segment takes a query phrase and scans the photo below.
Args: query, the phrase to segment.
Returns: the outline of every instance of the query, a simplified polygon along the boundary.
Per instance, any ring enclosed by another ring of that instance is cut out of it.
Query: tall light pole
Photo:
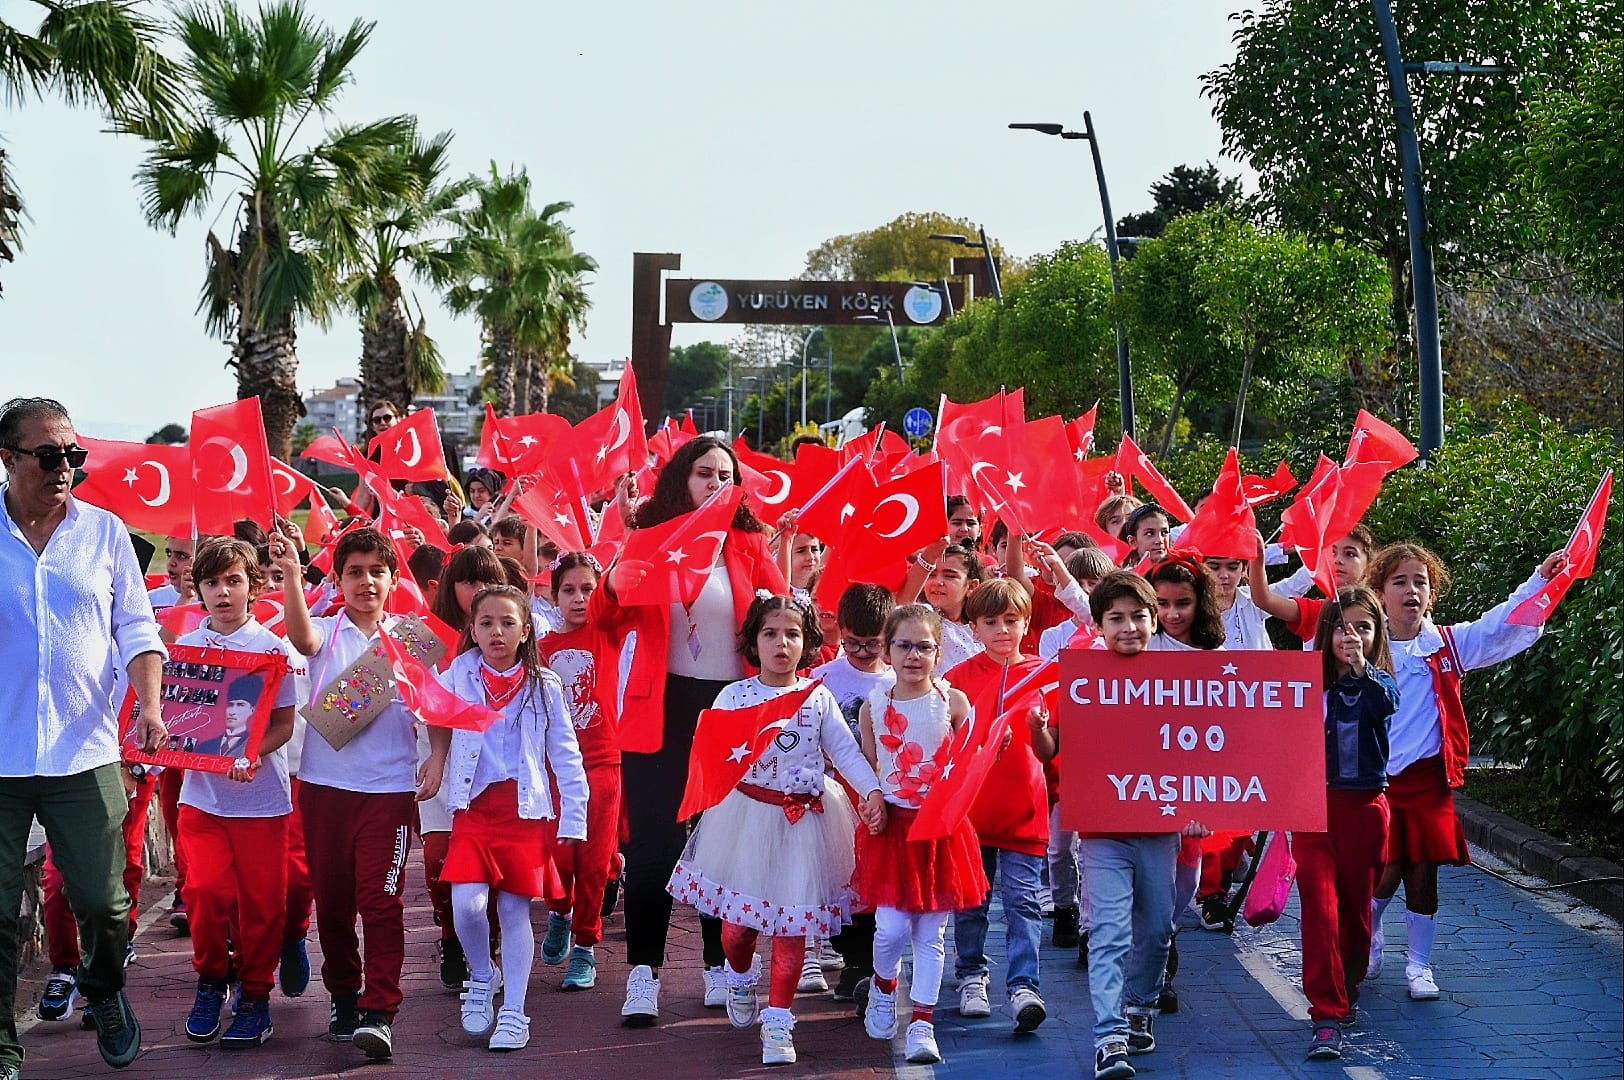
[[[1113,291],[1114,324],[1118,361],[1120,406],[1124,433],[1131,437],[1136,433],[1129,348],[1122,316],[1118,240],[1097,138],[1089,111],[1083,112],[1084,132],[1066,130],[1064,125],[1056,123],[1010,123],[1010,129],[1030,130],[1070,140],[1085,139],[1090,143],[1092,158],[1104,219],[1107,256]]]
[[[803,340],[802,349],[802,356],[800,425],[804,428],[807,423],[807,394],[806,390],[807,376],[808,348],[811,340],[824,330],[822,326],[817,326],[812,329]]]
[[[884,320],[889,327],[899,379],[899,386],[905,385],[905,380],[903,364],[899,341],[894,321],[889,311],[887,311]],[[880,322],[879,316],[873,315],[856,315],[853,321],[862,322]]]
[[[929,234],[929,239],[954,243],[960,246],[982,250],[986,264],[995,300],[1001,301],[1002,297],[1000,277],[996,261],[991,250],[984,227],[978,227],[979,241],[973,240],[963,234]]]

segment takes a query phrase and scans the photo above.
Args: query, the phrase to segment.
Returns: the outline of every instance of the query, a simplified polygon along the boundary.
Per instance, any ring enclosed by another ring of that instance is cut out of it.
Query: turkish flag
[[[433,410],[424,407],[404,417],[368,442],[368,456],[375,454],[380,473],[388,479],[419,482],[445,479],[448,474],[439,431]]]
[[[610,576],[621,605],[648,605],[691,604],[698,597],[725,541],[744,491],[738,484],[729,484],[718,490],[698,508],[657,526],[632,531]],[[643,580],[627,587],[622,587],[626,574],[645,569]]]
[[[541,477],[513,501],[511,508],[563,551],[584,551],[592,545],[590,522],[583,519],[584,511],[579,500],[572,497],[547,478]],[[618,512],[611,510],[611,514],[618,516]]]
[[[1063,422],[1057,415],[1025,422],[1018,439],[1007,444],[1017,456],[995,470],[1004,474],[998,483],[1009,517],[1019,521],[1024,532],[1035,533],[1074,528],[1092,514],[1083,510],[1083,496],[1073,450]],[[993,471],[982,473],[984,478],[991,478]]]
[[[1127,489],[1131,493],[1132,483],[1136,480],[1159,506],[1181,521],[1190,522],[1195,514],[1130,436],[1124,434],[1118,446],[1115,469],[1124,479]]]
[[[918,470],[878,486],[867,503],[854,518],[834,547],[847,556],[845,570],[849,581],[872,581],[871,575],[884,575],[873,584],[888,584],[905,575],[907,558],[946,535],[946,465],[938,464],[935,468]]]
[[[1575,581],[1590,576],[1593,571],[1610,501],[1613,472],[1608,468],[1593,494],[1576,528],[1563,550],[1565,565],[1533,595],[1516,606],[1507,617],[1507,622],[1525,625],[1542,626]]]
[[[488,402],[485,407],[485,421],[481,430],[481,444],[476,460],[477,465],[503,472],[510,476],[524,475],[538,470],[552,445],[571,431],[570,424],[563,417],[547,413],[531,413],[508,418],[500,418]]]
[[[874,429],[844,444],[838,451],[844,458],[861,456],[872,470],[880,475],[888,474],[893,464],[912,453],[911,448],[899,435],[888,430],[882,422]]]
[[[1247,498],[1235,448],[1230,447],[1210,495],[1192,519],[1180,542],[1181,546],[1197,549],[1204,557],[1245,559],[1250,560],[1258,554],[1257,525],[1251,503]]]
[[[428,543],[442,544],[447,533],[441,521],[427,510],[418,496],[394,491],[392,486],[370,462],[361,460],[357,462],[359,476],[374,493],[379,505],[375,526],[398,547],[404,543],[406,526],[415,526]],[[405,554],[400,560],[404,564]]]
[[[277,512],[286,518],[298,504],[309,499],[313,512],[318,504],[325,506],[325,502],[316,482],[310,477],[289,465],[273,457],[271,461],[271,471]]]
[[[1328,528],[1335,510],[1340,484],[1340,473],[1336,463],[1322,454],[1310,479],[1298,492],[1291,505],[1282,512],[1281,545],[1295,552],[1327,598],[1337,595],[1332,563],[1324,557],[1326,545],[1338,537],[1329,533]]]
[[[741,482],[756,504],[762,508],[761,518],[772,522],[781,514],[791,508],[790,497],[794,486],[795,466],[770,455],[752,450],[741,439],[735,441],[733,448],[741,466]]]
[[[1078,467],[1078,477],[1081,494],[1082,515],[1078,523],[1084,532],[1093,538],[1113,564],[1119,563],[1132,546],[1109,534],[1094,520],[1099,507],[1110,495],[1105,483],[1106,475],[1114,469],[1115,461],[1107,456],[1086,460]]]
[[[684,413],[683,417],[679,425],[680,432],[690,438],[699,437],[700,433],[693,419],[693,414],[691,409],[687,409]]]
[[[583,492],[589,494],[612,487],[618,476],[645,468],[648,463],[647,443],[631,365],[624,368],[617,400],[578,424],[567,438],[555,443],[547,455],[545,470],[559,478],[578,475]]]
[[[1095,429],[1098,405],[1097,404],[1084,414],[1065,426],[1067,438],[1072,448],[1074,461],[1080,465],[1085,461],[1093,450]]]
[[[274,527],[274,494],[269,453],[258,396],[193,412],[190,436],[191,468],[194,490],[194,525],[198,534],[230,535],[237,520],[252,520],[268,530]]]
[[[1345,466],[1363,463],[1378,463],[1385,466],[1384,472],[1392,472],[1416,459],[1420,452],[1396,429],[1361,408],[1357,416],[1344,461]]]
[[[999,394],[979,401],[960,405],[942,396],[934,448],[948,465],[949,492],[965,494],[984,521],[999,514],[998,488],[985,486],[980,474],[992,469],[995,462],[1007,462],[1012,458],[1008,443],[1025,425],[1024,389]]]
[[[716,805],[734,789],[779,731],[789,723],[821,684],[821,679],[802,689],[780,695],[756,705],[738,709],[707,708],[701,712],[691,746],[687,783],[677,816],[677,820],[685,820]]]
[[[647,444],[649,452],[655,457],[657,464],[662,466],[669,461],[679,447],[696,436],[685,430],[668,418],[655,435],[649,438]]]
[[[159,626],[177,638],[198,629],[206,618],[206,613],[199,602],[171,606],[155,613],[155,618]]]
[[[971,810],[1002,747],[1004,736],[1014,723],[1025,724],[1024,712],[1041,699],[1045,681],[1052,680],[1058,663],[1052,659],[1038,666],[1012,686],[995,686],[973,704],[971,714],[943,746],[948,749],[944,758],[938,750],[940,773],[924,792],[919,811],[908,833],[909,841],[926,841],[948,836]]]
[[[857,519],[859,509],[872,504],[877,484],[861,457],[852,457],[798,510],[796,531],[816,536],[826,544],[837,545],[851,523]]]
[[[1327,524],[1326,541],[1332,543],[1347,535],[1359,522],[1378,496],[1385,476],[1391,471],[1385,462],[1366,461],[1338,467],[1338,488],[1335,506]]]
[[[1266,477],[1247,473],[1241,477],[1241,484],[1247,502],[1254,507],[1265,504],[1290,492],[1297,483],[1286,461],[1281,460],[1272,476]]]
[[[309,443],[299,456],[328,463],[344,469],[358,472],[359,462],[363,462],[364,458],[357,449],[341,436],[335,429],[332,434],[319,435]]]
[[[482,702],[471,702],[463,699],[444,686],[430,669],[415,657],[389,633],[378,634],[379,645],[390,661],[399,697],[408,710],[425,723],[435,726],[479,732],[485,731],[504,715]]]
[[[90,452],[85,468],[86,478],[72,490],[75,497],[116,514],[131,528],[168,536],[190,536],[192,532],[193,494],[190,451],[186,446],[122,442],[81,437],[78,443]]]

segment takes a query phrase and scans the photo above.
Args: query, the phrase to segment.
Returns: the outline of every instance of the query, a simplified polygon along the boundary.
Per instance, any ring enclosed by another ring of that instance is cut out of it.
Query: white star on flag
[[[749,742],[732,748],[727,755],[730,762],[738,762],[743,761],[748,754],[750,747]]]
[[[669,552],[667,556],[667,562],[680,565],[687,556],[682,548],[678,547]]]
[[[950,760],[948,763],[943,766],[940,776],[942,780],[947,780],[956,766],[956,762]]]
[[[560,512],[554,515],[554,519],[560,526],[567,526],[571,524],[571,519],[569,514],[564,512]]]
[[[1006,472],[1006,480],[1003,482],[1013,491],[1017,491],[1026,486],[1022,479],[1022,473]]]
[[[1234,675],[1238,674],[1238,669],[1236,665],[1232,663],[1226,663],[1222,669],[1222,673],[1228,675]]]
[[[1175,804],[1165,804],[1160,807],[1160,809],[1162,816],[1175,816],[1177,808]]]
[[[127,485],[133,487],[137,480],[137,472],[135,468],[128,468],[125,472],[123,482]]]
[[[519,439],[518,442],[527,449],[537,441],[533,436],[526,434]]]
[[[596,457],[596,461],[600,463],[606,458],[608,451],[607,447],[601,446],[597,449]]]
[[[1074,457],[1077,462],[1080,463],[1084,462],[1086,458],[1086,451],[1080,448],[1074,451]]]

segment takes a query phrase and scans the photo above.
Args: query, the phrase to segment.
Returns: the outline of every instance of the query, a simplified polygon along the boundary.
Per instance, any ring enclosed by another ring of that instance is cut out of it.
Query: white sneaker
[[[1437,1000],[1441,994],[1430,967],[1420,967],[1410,966],[1405,969],[1409,995],[1412,1000],[1419,1001]]]
[[[728,991],[725,975],[725,964],[714,967],[705,967],[702,972],[703,988],[703,1005],[707,1008],[724,1008],[728,1000]]]
[[[959,986],[959,1015],[966,1018],[984,1018],[990,1016],[991,1011],[988,993],[988,975],[978,975],[966,978]]]
[[[727,1016],[732,1026],[739,1029],[747,1028],[757,1020],[759,1006],[757,995],[760,965],[758,959],[753,961],[749,972],[741,974],[732,971],[729,965],[725,970],[725,1005]]]
[[[911,1022],[906,1032],[905,1055],[907,1062],[921,1064],[939,1063],[942,1059],[934,1033],[933,1023],[924,1019]]]
[[[622,1010],[623,1024],[630,1027],[652,1027],[658,1022],[659,980],[654,977],[651,966],[639,965],[632,968],[627,977],[626,995]]]
[[[530,1019],[515,1008],[504,1006],[500,1011],[487,1048],[492,1051],[511,1051],[521,1049],[528,1044]]]
[[[803,993],[825,993],[829,988],[819,959],[814,949],[808,949],[804,961],[796,991]]]
[[[797,1058],[792,1036],[793,1020],[775,1019],[763,1020],[760,1030],[760,1038],[762,1046],[762,1061],[764,1065],[787,1064],[795,1063]]]
[[[871,984],[863,1019],[866,1032],[873,1039],[888,1041],[895,1035],[896,1015],[896,1002],[895,991],[887,994]]]
[[[1043,1023],[1047,1016],[1045,1005],[1039,994],[1031,988],[1023,985],[1018,987],[1010,994],[1009,1001],[1010,1012],[1014,1020],[1013,1033],[1018,1034],[1030,1033]]]
[[[843,970],[845,965],[844,960],[840,953],[834,949],[830,940],[820,938],[817,942],[817,955],[820,966],[826,971],[835,970]]]
[[[1382,969],[1385,938],[1381,925],[1378,923],[1373,927],[1365,979],[1373,980],[1378,977]]]
[[[501,985],[501,971],[493,966],[491,978],[483,979],[471,976],[463,985],[464,989],[461,995],[461,1025],[466,1034],[476,1037],[490,1036],[496,1026],[497,1020],[494,998]]]

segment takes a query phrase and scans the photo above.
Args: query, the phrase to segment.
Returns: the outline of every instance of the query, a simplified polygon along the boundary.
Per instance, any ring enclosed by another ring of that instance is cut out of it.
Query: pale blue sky
[[[1009,120],[1056,120],[1080,127],[1083,108],[1093,112],[1117,215],[1148,207],[1147,186],[1175,165],[1213,160],[1232,173],[1197,77],[1232,58],[1228,3],[1181,0],[893,3],[888,1],[560,3],[309,0],[309,10],[335,24],[371,17],[378,25],[335,115],[343,123],[414,112],[426,131],[452,129],[454,169],[485,172],[490,161],[528,166],[538,201],[569,200],[578,247],[600,261],[580,356],[605,359],[629,353],[631,252],[681,251],[684,276],[789,278],[801,269],[806,252],[830,236],[876,226],[907,210],[937,210],[979,221],[1014,255],[1029,255],[1090,234],[1101,222],[1086,145],[1004,129]],[[0,130],[30,211],[22,257],[0,270],[0,398],[35,393],[61,397],[87,433],[134,437],[235,395],[226,345],[209,339],[195,311],[207,227],[229,230],[229,219],[187,220],[173,239],[144,225],[132,180],[140,145],[100,133],[98,117],[49,102],[0,111]],[[351,320],[299,330],[300,389],[323,387],[357,369],[358,332]],[[418,288],[452,371],[477,360],[478,326],[446,315]],[[32,21],[34,5],[0,0],[0,18]],[[679,326],[675,343],[700,340],[705,329]]]

